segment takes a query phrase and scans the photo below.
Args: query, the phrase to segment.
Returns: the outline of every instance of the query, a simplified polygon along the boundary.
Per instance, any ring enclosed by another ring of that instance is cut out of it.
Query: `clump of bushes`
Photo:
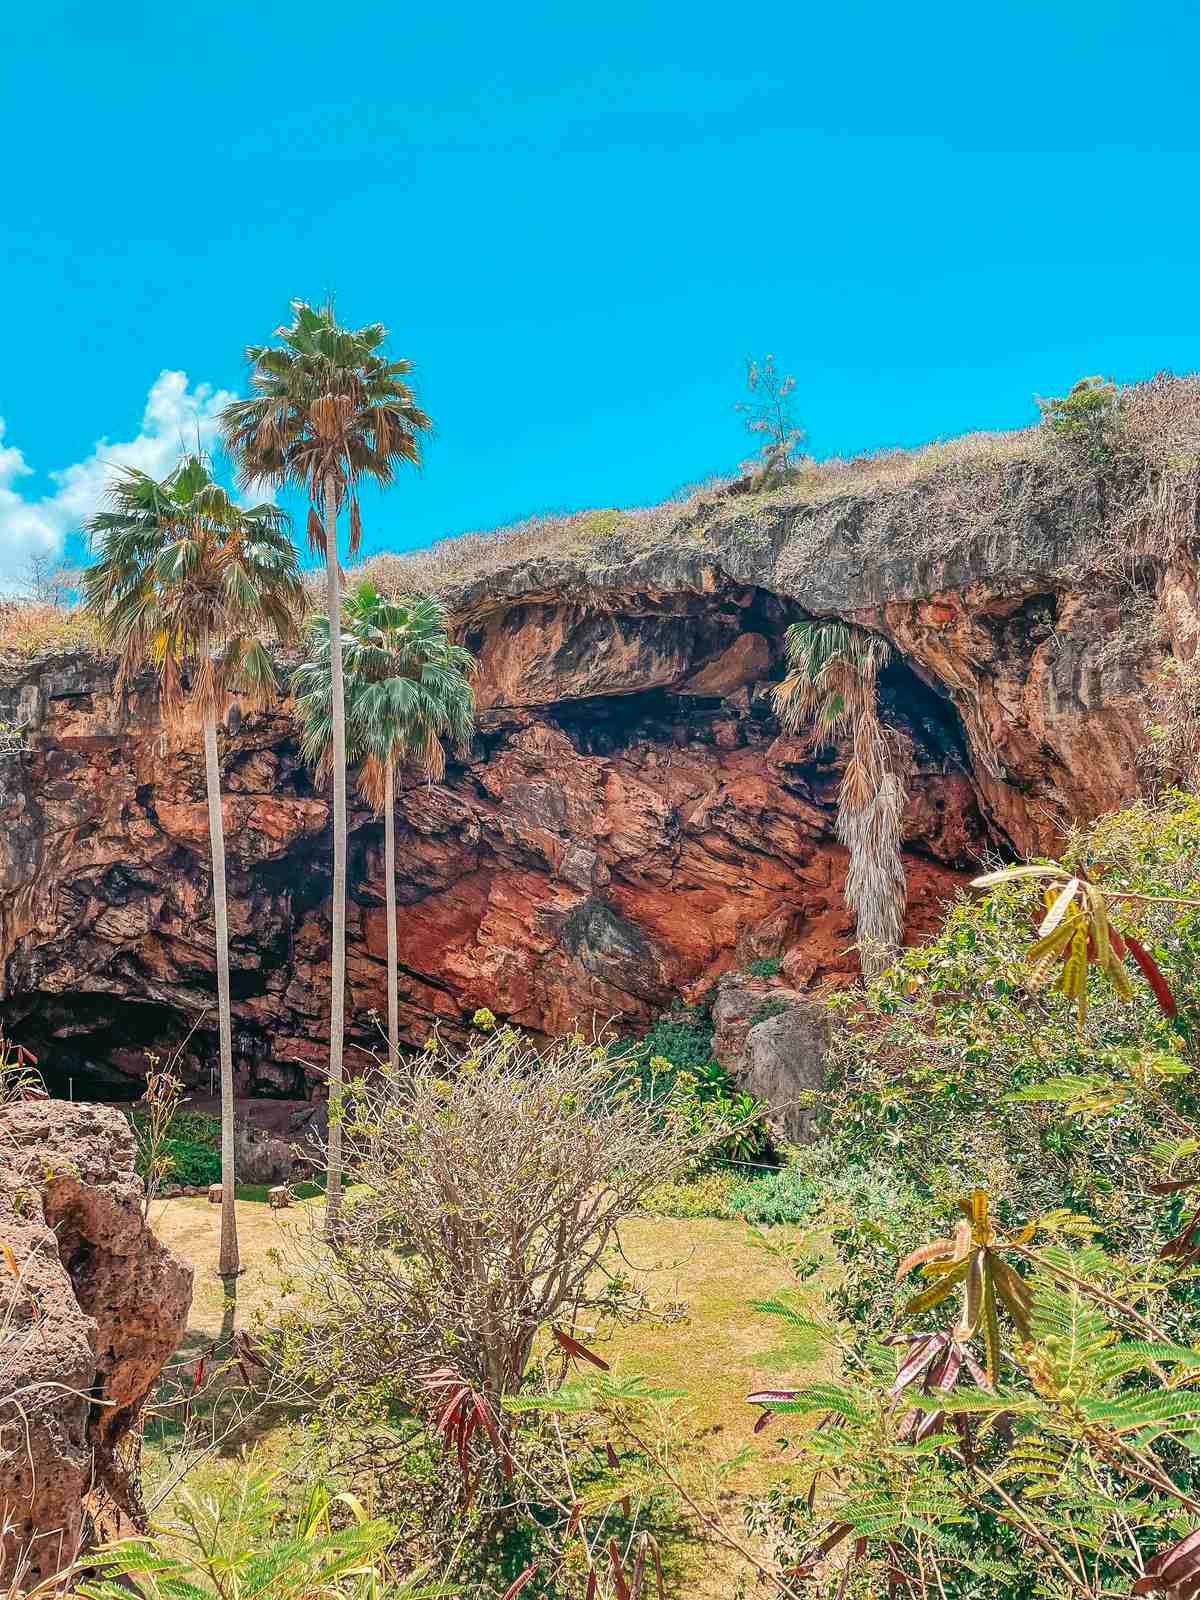
[[[1078,380],[1064,397],[1037,400],[1043,432],[1055,446],[1090,465],[1099,466],[1110,460],[1122,435],[1121,393],[1112,381],[1096,375]]]
[[[580,1517],[570,1510],[577,1490],[563,1483],[562,1442],[548,1448],[537,1412],[522,1413],[519,1402],[530,1386],[557,1390],[572,1369],[606,1366],[591,1347],[604,1323],[643,1316],[647,1309],[614,1249],[620,1222],[643,1207],[649,1191],[697,1164],[721,1128],[694,1129],[667,1084],[646,1090],[635,1064],[578,1035],[541,1048],[511,1027],[499,1026],[462,1049],[433,1042],[401,1072],[352,1081],[341,1109],[345,1148],[356,1186],[331,1240],[295,1240],[297,1276],[306,1286],[303,1308],[286,1311],[268,1344],[310,1414],[308,1438],[332,1473],[350,1472],[420,1544],[452,1550],[471,1527],[474,1560],[493,1560],[520,1511],[542,1547],[571,1546]],[[582,1444],[572,1470],[585,1483],[593,1470],[592,1447]]]
[[[155,1147],[159,1164],[157,1182],[191,1187],[206,1186],[221,1180],[220,1120],[196,1112],[176,1111],[171,1118],[165,1135],[159,1138]],[[127,1113],[134,1131],[136,1150],[135,1166],[139,1175],[146,1178],[155,1159],[149,1134],[149,1109],[139,1104]]]
[[[841,1271],[821,1317],[783,1296],[762,1309],[787,1326],[821,1338],[830,1364],[824,1381],[758,1396],[793,1441],[796,1479],[754,1506],[749,1519],[789,1570],[834,1558],[848,1593],[934,1592],[948,1600],[1020,1600],[1045,1591],[1086,1597],[1172,1591],[1187,1576],[1200,1496],[1197,1290],[1200,1094],[1194,1084],[1200,987],[1200,799],[1175,793],[1156,805],[1140,804],[1070,838],[1064,858],[1071,881],[1015,880],[954,906],[938,939],[910,950],[866,992],[844,996],[822,1147],[731,1205],[764,1220],[813,1218],[834,1247]],[[1054,931],[1077,914],[1084,893],[1090,919],[1055,958]],[[1142,952],[1123,975],[1110,966],[1113,948]],[[820,1431],[792,1424],[823,1415]]]
[[[703,1136],[706,1130],[725,1128],[723,1138],[705,1143],[705,1164],[723,1161],[751,1161],[765,1152],[769,1144],[761,1103],[740,1090],[712,1054],[714,1031],[711,1009],[677,1007],[661,1016],[641,1040],[620,1042],[612,1052],[628,1059],[637,1071],[644,1093],[668,1094],[696,1136]]]

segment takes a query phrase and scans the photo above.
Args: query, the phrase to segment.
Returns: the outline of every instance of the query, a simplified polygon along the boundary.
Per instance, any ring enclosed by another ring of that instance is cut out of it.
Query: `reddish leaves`
[[[448,1449],[456,1452],[463,1481],[465,1502],[469,1504],[473,1496],[475,1480],[471,1473],[469,1448],[474,1437],[481,1430],[486,1433],[501,1461],[506,1478],[513,1480],[513,1464],[511,1454],[502,1436],[493,1410],[485,1395],[475,1390],[451,1369],[443,1368],[429,1373],[423,1381],[423,1387],[433,1396],[439,1396],[440,1409],[435,1416],[434,1427]]]
[[[523,1591],[526,1586],[537,1574],[539,1570],[536,1565],[531,1565],[524,1570],[504,1592],[500,1600],[514,1600]]]
[[[1125,934],[1123,943],[1145,977],[1160,1008],[1167,1017],[1174,1018],[1177,1014],[1178,1008],[1169,987],[1152,955],[1131,935]]]
[[[919,1382],[921,1393],[928,1395],[936,1391],[946,1393],[953,1389],[964,1368],[980,1387],[990,1387],[988,1375],[967,1347],[949,1329],[935,1332],[895,1336],[887,1342],[897,1346],[908,1345],[908,1353],[901,1358],[897,1376],[890,1392],[896,1397]],[[914,1444],[945,1431],[946,1411],[914,1408],[903,1417],[900,1428],[901,1437],[908,1436]],[[960,1441],[968,1451],[971,1447],[970,1436],[960,1427]]]
[[[798,1391],[793,1389],[763,1390],[752,1393],[746,1397],[747,1403],[762,1405],[766,1408],[755,1423],[753,1431],[757,1434],[765,1428],[775,1413],[774,1408],[775,1404],[789,1401],[794,1399]]]
[[[570,1358],[585,1360],[604,1372],[610,1371],[610,1365],[588,1348],[554,1325],[551,1330],[557,1342]]]
[[[1159,1259],[1175,1261],[1180,1267],[1191,1264],[1200,1259],[1200,1209],[1196,1209],[1190,1217],[1181,1231],[1164,1245],[1159,1253]]]
[[[1200,1594],[1200,1530],[1196,1530],[1153,1558],[1145,1568],[1145,1576],[1135,1583],[1131,1592],[1135,1595],[1158,1594],[1171,1596],[1173,1600],[1195,1600]]]

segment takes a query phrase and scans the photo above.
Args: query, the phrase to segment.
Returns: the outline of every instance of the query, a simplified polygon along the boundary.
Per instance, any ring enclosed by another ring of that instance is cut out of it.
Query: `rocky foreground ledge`
[[[0,1108],[0,1433],[0,1506],[10,1526],[0,1545],[0,1587],[10,1578],[20,1550],[29,1550],[29,1586],[69,1565],[87,1536],[90,1499],[101,1491],[127,1512],[128,1490],[116,1452],[185,1332],[192,1294],[192,1269],[159,1241],[142,1218],[143,1185],[134,1170],[134,1145],[128,1122],[120,1112],[103,1107],[42,1100]]]

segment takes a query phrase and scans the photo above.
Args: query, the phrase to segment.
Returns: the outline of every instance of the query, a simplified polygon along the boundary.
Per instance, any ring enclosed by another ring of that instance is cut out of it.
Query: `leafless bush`
[[[490,1446],[493,1463],[509,1458],[511,1425],[502,1403],[520,1388],[538,1343],[555,1354],[560,1381],[570,1360],[592,1358],[581,1344],[599,1318],[637,1314],[642,1304],[605,1258],[619,1227],[649,1190],[729,1132],[723,1126],[693,1136],[671,1098],[645,1091],[629,1061],[610,1061],[604,1048],[575,1035],[543,1051],[515,1030],[501,1028],[462,1053],[436,1044],[394,1078],[383,1074],[354,1084],[344,1110],[345,1148],[356,1182],[339,1239],[330,1251],[313,1239],[297,1274],[308,1280],[308,1309],[286,1319],[281,1336],[284,1364],[322,1395],[332,1415],[344,1418],[357,1407],[402,1407],[457,1446],[462,1463]]]

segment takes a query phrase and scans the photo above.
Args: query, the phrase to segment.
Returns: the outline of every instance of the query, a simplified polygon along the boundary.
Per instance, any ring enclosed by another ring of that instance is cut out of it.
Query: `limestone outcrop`
[[[9,1578],[20,1551],[27,1551],[29,1586],[59,1571],[76,1556],[86,1528],[86,1501],[95,1491],[106,1491],[126,1510],[136,1511],[117,1451],[186,1328],[193,1271],[161,1243],[143,1220],[141,1180],[135,1175],[133,1137],[121,1112],[99,1106],[40,1100],[0,1108],[0,1362],[0,1506],[7,1516],[0,1547],[0,1585]]]

